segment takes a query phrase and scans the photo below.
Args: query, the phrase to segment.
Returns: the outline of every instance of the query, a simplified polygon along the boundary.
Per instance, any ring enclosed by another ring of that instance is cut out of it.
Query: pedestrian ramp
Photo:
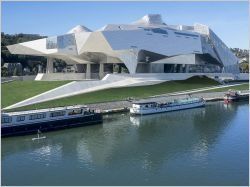
[[[122,87],[135,86],[154,84],[156,84],[161,82],[163,81],[151,81],[139,79],[127,76],[117,75],[113,75],[115,74],[110,75],[108,74],[101,80],[93,80],[77,81],[73,81],[69,83],[53,89],[35,96],[7,107],[4,109],[10,109],[25,106],[39,103],[43,102],[62,98],[85,93],[112,88]]]

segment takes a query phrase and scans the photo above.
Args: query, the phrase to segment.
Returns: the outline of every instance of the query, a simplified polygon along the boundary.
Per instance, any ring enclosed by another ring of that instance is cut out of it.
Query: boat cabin
[[[135,102],[137,103],[132,103],[132,108],[139,109],[153,108],[157,106],[157,103],[155,102]]]
[[[92,113],[95,111],[90,111],[90,110],[87,106],[83,105],[78,105],[74,106],[60,107],[47,109],[33,110],[16,112],[4,113],[2,113],[1,118],[1,124],[4,125],[13,125],[18,124],[29,123],[40,122],[48,120],[54,120],[62,118],[70,118],[77,117],[81,115],[87,115]]]

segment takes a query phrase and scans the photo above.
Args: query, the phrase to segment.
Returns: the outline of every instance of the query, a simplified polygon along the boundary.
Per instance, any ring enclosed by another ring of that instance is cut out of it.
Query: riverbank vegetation
[[[3,108],[21,101],[29,98],[47,91],[63,85],[70,82],[71,81],[12,81],[14,82],[5,83],[1,84],[1,107]]]
[[[229,86],[231,87],[218,88],[210,90],[205,91],[203,91],[208,93],[209,92],[222,92],[230,90],[228,89],[240,91],[241,90],[249,90],[249,83],[242,83],[241,85]]]
[[[79,104],[86,104],[104,102],[121,100],[125,100],[129,98],[133,98],[138,99],[151,96],[169,93],[188,90],[213,86],[220,85],[216,81],[206,77],[193,77],[186,80],[174,81],[170,81],[159,84],[146,86],[128,87],[118,88],[114,88],[87,93],[55,100],[45,102],[38,104],[22,107],[22,109],[49,108],[47,107],[63,106]],[[14,104],[13,99],[13,94],[12,97],[4,97],[3,99],[8,100],[4,102],[4,107],[8,103]],[[10,92],[7,90],[5,90],[5,93]],[[22,91],[18,93],[23,94]],[[28,93],[28,89],[24,89],[27,90]],[[33,83],[36,84],[37,82]]]

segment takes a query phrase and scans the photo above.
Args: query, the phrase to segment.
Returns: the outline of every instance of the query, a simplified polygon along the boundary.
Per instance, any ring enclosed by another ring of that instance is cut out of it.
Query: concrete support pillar
[[[101,80],[104,76],[104,63],[100,63],[99,66],[99,77]]]
[[[40,63],[38,66],[38,73],[43,73],[42,65]]]
[[[185,73],[185,71],[186,65],[184,64],[182,64],[181,68],[182,66],[182,68],[181,72],[184,73]]]
[[[46,74],[47,73],[53,73],[53,58],[48,57],[47,60]]]
[[[189,65],[186,64],[185,72],[188,73],[189,73]]]
[[[121,66],[122,65],[118,64],[118,73],[121,73]]]
[[[177,66],[178,68],[177,64],[174,64],[174,73],[177,73]]]
[[[91,65],[92,64],[88,63],[86,69],[86,79],[91,79]]]

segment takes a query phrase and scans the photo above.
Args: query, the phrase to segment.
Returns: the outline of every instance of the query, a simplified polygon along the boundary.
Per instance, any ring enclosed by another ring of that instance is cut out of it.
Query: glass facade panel
[[[222,69],[221,70],[220,66],[215,65],[211,64],[207,64],[205,65],[189,65],[189,73],[221,73]]]
[[[46,38],[46,48],[49,49],[56,49],[57,47],[57,37],[48,37],[50,38]]]
[[[161,34],[167,34],[169,33],[165,30],[160,28],[144,28],[145,31],[150,31],[154,33]]]
[[[158,28],[155,28],[151,29],[152,32],[160,34],[167,34],[169,33],[165,30]]]
[[[68,34],[66,35],[58,36],[57,39],[58,48],[61,49],[67,48],[67,47],[71,46],[75,46],[75,38],[73,34]]]
[[[176,34],[185,36],[196,37],[200,37],[197,35],[191,34],[178,32],[173,32]]]
[[[220,73],[222,72],[222,68],[220,66],[211,64],[200,65],[196,65],[178,64],[164,64],[164,73]]]

